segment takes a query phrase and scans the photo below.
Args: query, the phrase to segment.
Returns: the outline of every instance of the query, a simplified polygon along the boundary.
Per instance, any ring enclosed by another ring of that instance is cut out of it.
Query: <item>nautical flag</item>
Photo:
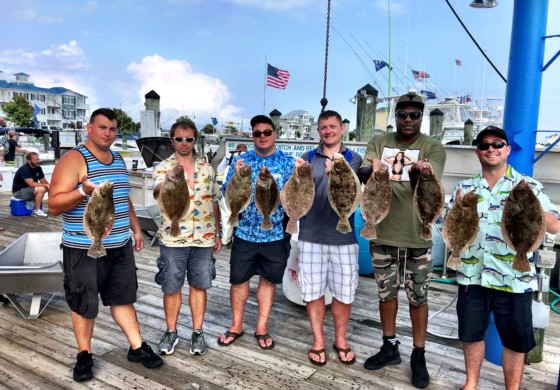
[[[436,93],[431,91],[423,90],[420,91],[420,92],[426,95],[428,100],[436,99]]]
[[[458,98],[459,103],[463,104],[465,103],[472,102],[472,98],[471,100],[470,95],[467,95],[459,97]]]
[[[218,122],[217,118],[213,117],[211,117],[212,125],[214,125],[214,126],[218,124]]]
[[[34,108],[33,117],[34,128],[38,128],[37,114],[39,114],[41,110],[39,106],[36,104],[34,104]]]
[[[378,71],[384,68],[385,67],[389,67],[388,63],[384,61],[380,60],[373,60],[375,67],[376,71]],[[390,68],[391,72],[393,69],[391,66]]]
[[[413,77],[416,79],[423,78],[421,79],[430,78],[430,75],[425,72],[421,71],[418,71],[412,70]]]
[[[455,62],[457,66],[461,67],[462,65],[462,61],[457,59],[456,58]]]
[[[290,75],[289,71],[279,69],[267,63],[267,81],[266,85],[272,87],[284,90],[287,86]]]

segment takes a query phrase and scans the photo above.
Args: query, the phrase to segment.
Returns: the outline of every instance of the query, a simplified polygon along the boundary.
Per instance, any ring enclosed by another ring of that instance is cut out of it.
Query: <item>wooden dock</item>
[[[251,280],[251,295],[247,304],[244,327],[245,335],[229,347],[219,347],[217,339],[231,324],[229,296],[229,250],[225,249],[217,257],[217,276],[209,292],[204,328],[208,349],[205,355],[193,357],[188,352],[191,329],[190,311],[188,307],[188,288],[184,288],[178,331],[182,338],[173,355],[164,356],[164,366],[151,371],[126,359],[128,344],[123,334],[112,319],[108,308],[102,307],[95,325],[93,344],[94,360],[94,379],[81,383],[72,381],[72,371],[77,351],[68,308],[62,293],[58,293],[38,320],[24,320],[11,304],[0,304],[0,389],[76,389],[80,388],[153,389],[411,389],[409,359],[412,348],[411,328],[404,290],[399,297],[401,306],[397,320],[397,334],[402,343],[400,349],[403,363],[376,371],[363,369],[363,362],[380,348],[382,342],[375,281],[372,277],[361,276],[348,330],[348,341],[357,357],[357,362],[349,367],[340,363],[332,347],[334,332],[332,317],[327,313],[325,329],[328,364],[322,367],[311,365],[306,356],[313,338],[304,307],[293,304],[285,298],[279,285],[269,324],[269,330],[276,343],[274,350],[260,350],[253,336],[257,312],[255,293],[257,278]],[[156,271],[155,260],[160,252],[157,246],[149,247],[148,239],[146,249],[136,255],[139,285],[136,307],[143,337],[155,350],[165,327],[161,290],[154,280]],[[428,335],[426,358],[431,378],[430,389],[457,389],[464,383],[465,373],[461,344],[456,340]],[[543,362],[526,366],[522,389],[556,389],[560,359],[560,315],[551,312],[551,322],[546,332]],[[6,229],[0,233],[0,250],[26,232],[61,231],[61,217],[38,218],[10,216],[8,193],[0,194],[0,225]],[[430,290],[430,314],[436,313],[454,298],[456,285],[433,281]],[[429,331],[454,337],[458,330],[454,304],[429,322]],[[480,389],[504,389],[502,368],[485,361],[482,368]],[[29,304],[30,296],[24,294],[19,296],[24,305]]]

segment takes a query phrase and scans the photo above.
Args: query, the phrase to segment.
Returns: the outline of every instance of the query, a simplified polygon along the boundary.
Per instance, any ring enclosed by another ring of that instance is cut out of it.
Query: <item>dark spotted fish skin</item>
[[[420,231],[420,238],[428,241],[432,239],[431,226],[439,217],[445,204],[445,192],[443,186],[434,173],[432,169],[424,166],[421,170],[414,193],[413,200],[417,215],[422,225]]]
[[[271,230],[273,226],[270,217],[272,213],[276,210],[280,202],[280,195],[276,181],[266,166],[262,166],[257,177],[255,191],[255,204],[258,210],[263,216],[263,221],[260,226],[265,230]]]
[[[361,236],[369,240],[373,240],[377,238],[375,226],[381,222],[388,214],[391,206],[392,192],[389,176],[389,171],[387,165],[382,164],[377,171],[373,172],[366,184],[363,191],[361,203],[361,213],[366,223],[365,227],[361,230]]]
[[[503,211],[501,228],[504,239],[508,245],[516,250],[516,255],[512,266],[514,270],[521,272],[531,272],[531,266],[527,257],[527,253],[531,252],[538,248],[544,239],[545,231],[545,220],[544,211],[538,199],[526,181],[522,180],[512,189],[506,200]]]
[[[84,229],[87,235],[93,242],[88,251],[88,256],[97,259],[107,255],[106,250],[101,242],[110,232],[114,223],[115,211],[113,195],[113,190],[114,186],[108,179],[100,186],[95,188],[86,206],[83,219]]]
[[[283,207],[289,218],[286,228],[286,232],[290,234],[294,234],[298,232],[297,225],[297,221],[302,217],[306,215],[311,208],[313,204],[315,193],[315,187],[312,175],[311,165],[306,161],[299,166],[295,168],[290,178],[280,193],[280,199]]]
[[[478,200],[478,196],[474,190],[462,196],[458,189],[453,206],[446,216],[443,226],[442,234],[444,242],[451,253],[447,266],[455,270],[459,270],[462,266],[460,258],[460,253],[469,247],[476,238],[479,230],[479,217],[477,208]]]
[[[178,164],[172,168],[172,175],[175,180],[171,180],[166,176],[163,182],[158,198],[158,204],[161,211],[171,222],[170,232],[169,233],[171,237],[177,237],[180,233],[179,221],[186,215],[190,205],[190,195],[184,170],[182,165]]]
[[[331,206],[339,217],[339,221],[335,229],[344,234],[348,233],[352,231],[349,218],[356,209],[361,199],[361,188],[359,180],[357,176],[351,167],[345,159],[343,155],[335,152],[334,160],[331,171],[328,178],[328,199]]]
[[[252,193],[252,168],[248,165],[241,165],[234,173],[226,189],[225,195],[225,200],[231,212],[228,223],[231,227],[237,227],[239,222],[238,215],[248,207]]]

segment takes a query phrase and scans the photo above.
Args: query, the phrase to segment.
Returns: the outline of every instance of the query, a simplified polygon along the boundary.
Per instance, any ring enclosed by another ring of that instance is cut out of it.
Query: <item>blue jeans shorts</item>
[[[457,304],[457,311],[459,323],[459,338],[462,342],[469,343],[483,341],[490,319],[490,312],[494,313],[495,324],[503,346],[515,352],[527,353],[536,345],[532,323],[532,293],[513,293],[496,290],[476,285],[459,285],[459,292]]]
[[[176,292],[182,288],[186,277],[189,285],[201,289],[208,289],[212,287],[212,281],[215,276],[215,267],[213,259],[213,247],[167,247],[160,244],[160,256],[156,261],[159,270],[155,277],[155,282],[161,286],[164,294],[171,294]]]

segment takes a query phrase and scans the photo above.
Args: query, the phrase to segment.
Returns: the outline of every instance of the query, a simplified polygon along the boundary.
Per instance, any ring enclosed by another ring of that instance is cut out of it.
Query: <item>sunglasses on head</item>
[[[500,149],[508,145],[507,144],[507,143],[503,141],[493,141],[495,142],[487,143],[481,143],[477,145],[477,148],[480,150],[484,151],[488,150],[491,145],[493,149]]]
[[[194,141],[195,141],[196,138],[192,137],[174,137],[173,139],[177,142],[179,143],[183,141],[187,141],[185,142],[190,143]]]
[[[263,134],[267,137],[272,135],[273,131],[274,130],[268,129],[267,129],[263,131],[253,131],[252,135],[254,136],[252,137],[258,138],[262,136]]]
[[[396,113],[396,117],[401,120],[406,120],[410,115],[411,120],[416,121],[414,120],[418,120],[421,117],[422,113],[422,112],[417,111],[411,112],[401,111],[397,111]]]

